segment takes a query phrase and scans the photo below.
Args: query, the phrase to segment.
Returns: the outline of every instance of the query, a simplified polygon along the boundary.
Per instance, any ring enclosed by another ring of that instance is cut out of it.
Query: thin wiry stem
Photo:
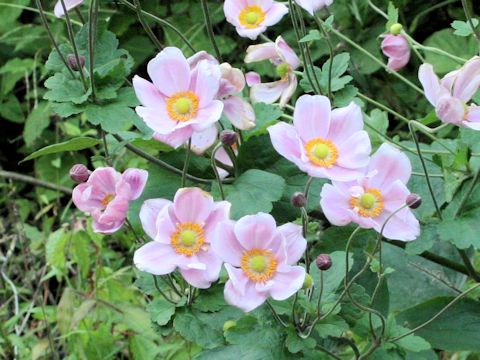
[[[211,156],[211,165],[216,177],[220,192],[222,200],[225,200],[225,196],[223,188],[222,183],[216,163],[215,158],[215,156],[218,150],[222,147],[222,143],[218,143],[213,150]]]
[[[216,42],[211,19],[208,8],[208,5],[206,0],[201,0],[201,3],[205,21],[207,31],[210,41],[211,42],[215,52],[216,56],[220,63],[221,61],[222,63],[222,58],[221,53]]]
[[[192,140],[190,138],[189,140],[186,147],[186,153],[183,171],[182,174],[182,179],[181,186],[184,187],[186,186],[186,182],[187,176],[191,155],[192,152],[191,147]]]
[[[145,21],[143,16],[142,11],[141,5],[139,0],[134,0],[135,5],[137,14],[137,16],[142,26],[151,40],[158,49],[161,50],[163,49],[163,46]]]
[[[470,25],[474,34],[480,44],[480,31],[474,26],[471,14],[466,0],[461,0],[463,9],[468,22],[469,22]]]
[[[92,94],[92,98],[93,102],[96,102],[96,93],[94,77],[94,56],[96,37],[96,27],[98,11],[99,4],[98,3],[99,0],[91,0],[89,9],[88,32],[88,40],[89,62],[89,71],[91,87]]]

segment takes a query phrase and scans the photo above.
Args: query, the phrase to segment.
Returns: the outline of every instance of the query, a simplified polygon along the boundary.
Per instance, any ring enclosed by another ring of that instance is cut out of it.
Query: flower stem
[[[189,165],[191,157],[192,150],[191,149],[191,145],[192,141],[191,138],[190,138],[187,144],[186,150],[186,154],[185,159],[184,166],[182,174],[182,180],[181,184],[182,188],[186,186],[186,182]]]
[[[158,49],[158,50],[162,50],[163,46],[145,21],[142,11],[140,1],[138,0],[133,0],[135,5],[136,13],[137,11],[137,16],[142,26],[149,37],[153,43]]]
[[[273,315],[280,325],[281,325],[286,328],[289,326],[280,318],[280,317],[274,308],[267,299],[266,303],[272,312]]]
[[[474,26],[471,14],[466,0],[461,0],[463,9],[466,17],[478,42],[480,43],[480,31]]]
[[[225,200],[225,196],[222,184],[222,181],[219,174],[215,159],[215,156],[218,150],[222,147],[222,143],[220,141],[215,147],[212,152],[211,157],[211,165],[216,177],[218,184],[222,200]]]
[[[221,53],[218,47],[216,42],[211,19],[208,8],[208,5],[206,0],[201,0],[201,3],[205,21],[207,31],[210,41],[211,42],[215,52],[217,58],[220,63],[222,62],[222,58]]]
[[[96,93],[94,77],[94,56],[96,37],[96,27],[98,11],[99,6],[98,1],[100,0],[91,0],[89,9],[88,28],[88,40],[89,62],[89,71],[92,95],[92,99],[95,104],[96,101]]]

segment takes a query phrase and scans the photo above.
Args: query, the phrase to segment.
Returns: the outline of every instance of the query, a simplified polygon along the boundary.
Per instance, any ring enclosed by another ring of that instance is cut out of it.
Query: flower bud
[[[403,26],[397,22],[390,27],[390,33],[394,35],[399,35],[403,29]]]
[[[76,58],[74,54],[69,54],[67,57],[67,61],[69,65],[70,68],[74,71],[79,71],[84,67],[85,63],[85,57],[81,55],[79,55],[79,60],[80,64],[78,64]]]
[[[303,287],[301,288],[305,289],[309,289],[313,284],[313,280],[311,276],[307,273],[304,280]]]
[[[291,201],[292,205],[298,208],[301,208],[305,206],[307,202],[307,200],[304,194],[300,192],[295,192],[291,198]]]
[[[77,164],[71,167],[69,174],[71,179],[77,183],[83,183],[87,181],[91,173],[85,165],[81,164]]]
[[[323,271],[327,270],[332,266],[332,262],[331,257],[327,254],[320,254],[316,259],[316,263],[319,269]]]
[[[227,320],[224,324],[223,327],[223,331],[225,332],[232,328],[236,326],[236,321],[231,320]]]
[[[238,136],[236,132],[231,130],[223,130],[220,135],[220,139],[221,141],[224,146],[231,146],[235,144],[237,142]]]
[[[413,194],[408,195],[406,201],[407,206],[411,208],[412,209],[416,209],[421,206],[422,202],[422,197],[421,199],[420,195],[412,193]]]

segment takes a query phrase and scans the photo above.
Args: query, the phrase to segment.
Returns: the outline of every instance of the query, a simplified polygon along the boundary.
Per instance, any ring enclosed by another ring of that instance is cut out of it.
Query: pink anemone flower
[[[225,16],[228,22],[235,26],[237,32],[240,36],[250,38],[251,40],[255,40],[262,33],[266,31],[267,27],[278,23],[288,11],[287,6],[272,0],[226,0],[224,3],[224,10]]]
[[[389,34],[385,35],[381,45],[382,51],[385,56],[389,58],[387,66],[394,71],[398,71],[407,65],[410,59],[411,53],[410,46],[407,40],[402,34],[397,35]]]
[[[305,269],[300,266],[294,266],[301,258],[306,248],[306,241],[302,236],[302,230],[301,226],[289,223],[277,228],[274,218],[270,214],[259,213],[255,215],[245,216],[236,222],[232,221],[221,222],[218,226],[212,244],[214,251],[224,261],[229,277],[224,290],[225,299],[228,303],[241,309],[246,312],[252,311],[266,301],[269,296],[276,300],[285,300],[302,288],[305,277]]]
[[[478,90],[480,86],[480,57],[476,56],[465,63],[463,67],[458,70],[448,73],[441,81],[434,72],[432,65],[428,64],[422,64],[419,69],[419,79],[425,91],[425,95],[428,101],[435,107],[438,118],[444,122],[454,124],[458,126],[470,128],[476,130],[480,130],[480,106],[473,104],[469,105],[467,104]]]
[[[260,76],[252,71],[248,75],[247,81],[251,87],[251,91],[250,96],[253,102],[257,102],[272,103],[280,99],[280,104],[282,107],[286,105],[293,95],[297,87],[298,82],[294,70],[300,66],[300,59],[282,37],[278,36],[275,43],[271,42],[258,45],[253,45],[248,47],[245,62],[249,63],[268,60],[276,67],[276,72],[280,80],[269,83],[260,83]]]
[[[64,0],[64,3],[67,11],[69,11],[80,5],[85,1],[83,0]],[[54,8],[54,15],[59,18],[64,16],[65,14],[63,6],[60,0],[58,0]]]
[[[340,181],[349,181],[363,175],[364,168],[368,165],[371,145],[368,135],[363,129],[363,120],[360,107],[353,102],[346,107],[336,109],[332,111],[329,99],[325,96],[315,95],[303,95],[298,100],[295,107],[293,125],[281,122],[267,128],[270,135],[273,146],[278,153],[295,164],[303,171],[314,177],[324,178]]]
[[[220,84],[221,73],[219,66],[205,60],[201,61],[192,69],[187,60],[178,48],[167,47],[148,63],[147,70],[152,83],[136,75],[133,79],[133,86],[138,99],[142,105],[136,108],[136,112],[155,133],[155,138],[172,146],[177,147],[183,144],[194,135],[200,137],[199,143],[203,139],[210,137],[212,132],[217,132],[213,125],[220,119],[223,109],[223,103],[216,99]],[[208,136],[202,135],[206,131]]]
[[[388,239],[407,241],[415,240],[420,232],[419,223],[408,206],[397,212],[396,211],[406,205],[407,198],[410,193],[406,185],[411,175],[411,165],[407,156],[398,150],[387,144],[383,144],[372,157],[364,176],[360,177],[355,181],[347,182],[338,182],[334,181],[330,184],[326,184],[322,187],[320,204],[326,217],[333,225],[344,226],[353,221],[363,228],[372,228],[380,233],[385,223],[383,234]]]
[[[325,7],[330,6],[333,2],[333,0],[295,0],[296,3],[305,10],[311,15],[313,16],[315,12]]]
[[[77,208],[84,212],[91,214],[93,218],[93,227],[94,231],[99,233],[108,234],[115,232],[121,228],[124,223],[127,216],[129,202],[140,197],[148,178],[148,171],[132,168],[127,170],[122,174],[118,173],[114,168],[108,167],[101,167],[92,172],[87,181],[76,186],[73,191],[72,199]]]
[[[154,240],[144,245],[134,253],[134,263],[138,269],[156,275],[166,275],[178,269],[185,280],[194,287],[201,288],[209,288],[213,282],[218,279],[222,262],[212,251],[211,244],[214,230],[219,222],[228,220],[231,204],[225,201],[215,202],[209,194],[198,188],[182,188],[177,191],[173,202],[165,199],[155,199],[147,200],[142,207],[140,213],[141,222],[146,234]]]

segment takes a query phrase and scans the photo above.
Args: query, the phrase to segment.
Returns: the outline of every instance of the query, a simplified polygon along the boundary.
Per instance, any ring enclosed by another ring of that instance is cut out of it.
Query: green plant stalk
[[[270,309],[274,317],[278,322],[279,324],[285,328],[289,327],[288,326],[280,317],[274,308],[268,300],[265,302]]]
[[[94,55],[96,39],[96,27],[98,11],[99,5],[98,0],[91,0],[89,9],[88,30],[88,40],[89,62],[89,71],[92,95],[92,99],[95,104],[96,101],[96,92],[94,76]]]
[[[172,304],[176,305],[176,302],[169,298],[160,288],[158,284],[157,276],[153,275],[152,276],[154,280],[154,283],[155,287],[157,290],[161,295],[166,300]]]
[[[191,147],[192,142],[191,137],[188,141],[186,148],[186,153],[183,171],[182,174],[182,180],[181,185],[183,189],[186,185],[186,182],[188,170],[192,152]]]
[[[395,342],[410,335],[423,328],[431,323],[457,302],[464,297],[474,290],[480,287],[480,283],[479,283],[467,290],[460,294],[456,297],[436,314],[432,318],[411,330],[399,336],[392,338],[387,341],[391,342]]]
[[[0,170],[0,177],[14,180],[19,181],[33,185],[56,191],[62,192],[68,195],[72,195],[72,189],[65,187],[52,183],[38,179],[25,175],[13,172],[8,171]]]
[[[35,0],[41,19],[44,26],[47,32],[49,38],[57,52],[62,61],[73,79],[76,79],[76,77],[69,65],[66,59],[60,50],[58,45],[52,33],[46,17],[41,4],[41,0]]]
[[[472,16],[470,13],[470,11],[466,0],[461,0],[462,6],[466,17],[478,42],[480,43],[480,31],[475,27],[473,23]]]
[[[222,143],[220,141],[215,147],[212,152],[211,157],[211,166],[215,174],[219,188],[222,200],[225,200],[225,196],[222,184],[222,181],[219,174],[216,163],[215,158],[215,156],[218,150],[222,147]]]
[[[314,18],[324,37],[326,41],[329,48],[330,62],[328,78],[328,90],[329,98],[333,100],[333,95],[331,90],[333,68],[334,51],[332,43],[330,37],[328,33],[324,28],[323,24],[319,22],[318,22],[316,17],[314,17]]]
[[[338,37],[347,43],[361,52],[383,68],[386,72],[396,77],[407,85],[409,86],[423,96],[425,92],[416,85],[407,79],[397,72],[392,70],[388,68],[388,66],[365,49],[354,41],[349,38],[343,34],[339,31],[332,27],[328,29]],[[320,22],[318,23],[324,24],[323,20],[316,15],[315,14],[315,18]]]
[[[80,75],[81,80],[85,90],[86,91],[88,90],[83,68],[84,67],[80,66],[81,62],[80,63],[80,58],[77,47],[75,41],[75,36],[70,18],[69,14],[66,7],[65,2],[64,0],[60,0],[63,10],[65,14],[65,19],[67,27],[67,32],[74,54],[77,63],[78,71]]]
[[[190,42],[183,34],[182,32],[169,22],[143,10],[142,9],[142,14],[147,17],[151,19],[161,25],[170,29],[175,32],[190,49],[194,53],[198,52],[196,50]],[[132,10],[136,11],[136,7],[133,4],[126,0],[120,0],[118,1]]]
[[[223,62],[220,50],[219,49],[216,42],[211,19],[208,8],[208,5],[206,0],[201,0],[201,4],[206,26],[208,36],[213,47],[217,58],[220,63],[222,63]]]
[[[158,50],[162,50],[163,46],[145,21],[143,17],[140,1],[138,0],[133,0],[135,5],[136,13],[137,11],[137,16],[142,26],[149,37]]]

